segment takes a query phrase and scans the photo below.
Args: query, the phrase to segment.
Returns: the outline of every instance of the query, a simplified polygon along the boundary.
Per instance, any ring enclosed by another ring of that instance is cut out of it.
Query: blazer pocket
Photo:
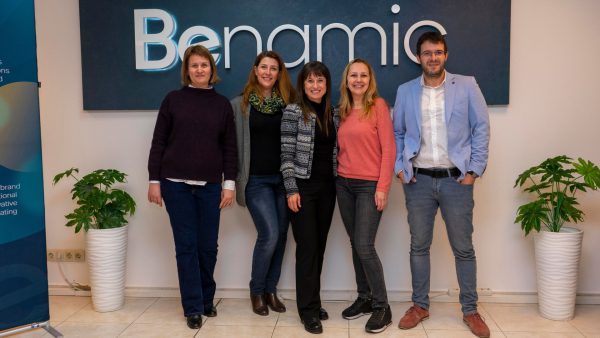
[[[467,114],[468,112],[468,99],[466,98],[462,98],[460,99],[455,101],[452,109],[453,113],[454,114],[458,113],[459,114]]]

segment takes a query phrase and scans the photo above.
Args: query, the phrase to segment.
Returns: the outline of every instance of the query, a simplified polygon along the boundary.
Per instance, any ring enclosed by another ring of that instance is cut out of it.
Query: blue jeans
[[[250,285],[250,294],[259,295],[266,293],[275,293],[280,276],[282,263],[286,245],[289,222],[286,195],[281,174],[274,175],[250,175],[245,191],[245,195],[248,209],[251,215],[257,231],[257,239],[254,247]]]
[[[421,174],[417,174],[415,183],[404,184],[404,189],[411,237],[410,254],[410,261],[413,292],[412,299],[414,303],[425,309],[429,309],[430,271],[430,247],[432,242],[434,222],[438,207],[441,211],[453,253],[455,258],[456,272],[460,289],[459,299],[464,314],[469,314],[476,311],[478,297],[476,289],[476,259],[472,241],[473,226],[472,222],[474,202],[472,185],[461,185],[454,177],[440,178],[434,178]]]
[[[376,191],[377,181],[372,181],[342,177],[338,175],[336,182],[336,190],[339,209],[346,230],[350,239],[358,296],[362,298],[373,298],[372,307],[387,307],[388,303],[383,268],[375,248],[375,240],[382,212],[378,211],[374,200],[374,196]]]
[[[161,191],[170,220],[174,238],[181,300],[185,316],[201,314],[212,309],[216,285],[213,276],[217,258],[218,236],[220,213],[219,205],[221,196],[221,185],[217,183],[208,183],[204,186],[196,186],[162,179],[161,184]]]

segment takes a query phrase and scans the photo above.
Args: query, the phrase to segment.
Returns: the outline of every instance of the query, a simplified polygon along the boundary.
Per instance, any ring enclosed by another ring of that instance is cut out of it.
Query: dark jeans
[[[257,231],[257,239],[254,247],[250,285],[250,294],[259,295],[266,293],[275,293],[280,276],[282,263],[286,244],[289,222],[286,195],[281,174],[275,175],[251,175],[246,186],[245,195],[248,209],[251,215]]]
[[[326,243],[335,205],[335,185],[334,176],[329,178],[319,179],[297,180],[301,202],[301,207],[298,213],[290,212],[290,216],[293,233],[296,243],[296,295],[298,311],[300,318],[317,317],[321,307],[320,290],[320,280]]]
[[[460,289],[459,299],[464,314],[469,314],[476,311],[478,297],[476,289],[476,259],[472,241],[473,226],[472,222],[474,202],[472,185],[461,185],[454,177],[440,178],[434,178],[421,174],[417,174],[415,183],[404,184],[404,189],[411,237],[410,260],[413,292],[412,299],[414,303],[425,309],[429,308],[430,272],[430,247],[432,242],[434,222],[438,207],[441,211],[445,223],[448,236],[455,259],[456,272]]]
[[[204,186],[196,186],[162,179],[161,184],[161,191],[170,220],[174,238],[181,299],[185,316],[202,314],[212,308],[216,286],[213,276],[217,258],[217,245],[220,215],[219,206],[222,186],[218,183],[208,183]]]
[[[336,182],[336,188],[339,210],[351,243],[353,264],[355,272],[358,296],[362,298],[373,298],[372,307],[386,307],[388,303],[383,268],[375,248],[375,240],[382,212],[378,211],[374,200],[374,196],[376,191],[377,181],[370,181],[358,179],[346,178],[338,176]]]

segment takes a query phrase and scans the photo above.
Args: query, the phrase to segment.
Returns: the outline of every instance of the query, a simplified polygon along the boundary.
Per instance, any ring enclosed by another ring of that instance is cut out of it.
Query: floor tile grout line
[[[580,325],[575,324],[580,322],[572,320],[567,321],[570,325],[562,328],[569,330],[563,333],[571,332],[571,334],[576,333],[581,336],[588,337],[594,336],[596,331],[585,330],[588,324],[589,317],[584,319],[587,320]],[[490,312],[490,304],[491,306],[491,310],[496,310],[495,304],[485,303],[481,308],[486,311],[486,319],[489,318],[495,323],[498,329],[495,333],[501,333],[502,336],[506,336],[508,332],[531,332],[527,330],[510,331],[508,328],[500,326],[494,313]],[[173,297],[157,297],[159,298],[151,297],[145,297],[151,302],[146,307],[146,309],[141,308],[142,312],[138,316],[131,319],[131,322],[121,322],[122,325],[126,326],[119,334],[121,337],[127,329],[145,313],[147,313],[150,308],[159,302],[164,299],[170,299]],[[70,323],[93,324],[88,322],[70,321],[67,318],[71,318],[85,308],[91,302],[82,305],[79,303],[80,298],[73,303],[66,303],[68,306],[75,305],[72,309],[74,312],[64,317],[64,320],[55,322],[54,325],[63,325]],[[271,326],[272,330],[270,337],[275,337],[275,331],[278,323],[284,319],[281,314],[277,314],[275,321],[275,325]],[[429,333],[435,334],[437,330],[425,330],[422,324],[420,324],[423,328],[426,337],[430,337]],[[349,325],[344,325],[347,331],[347,336],[351,337],[350,328],[350,321],[344,321]],[[223,298],[219,298],[215,306],[223,306],[225,299]],[[532,318],[540,318],[539,314],[532,312],[526,315]],[[530,307],[532,310],[536,307],[531,304],[518,304],[519,307]],[[203,334],[197,335],[201,331],[196,331],[193,337],[198,337]],[[502,313],[496,311],[495,314],[501,316],[498,318],[503,318]],[[595,304],[589,307],[595,309],[599,305]],[[563,331],[550,331],[557,333],[564,332]],[[469,331],[465,328],[465,332]]]
[[[150,308],[155,304],[156,304],[161,297],[156,297],[153,302],[152,302],[135,318],[130,322],[129,321],[128,325],[116,336],[119,337],[130,327]]]
[[[495,325],[500,331],[504,336],[506,336],[505,332],[496,319],[495,320],[491,312],[487,309],[486,304],[487,303],[479,303],[478,305],[482,307],[491,320],[493,321]],[[489,325],[488,326],[489,328]]]
[[[278,313],[277,318],[277,319],[274,326],[273,325],[273,329],[271,333],[271,338],[275,337],[274,336],[275,331],[277,327],[277,325],[279,321],[280,315],[282,314]]]
[[[85,304],[83,305],[78,309],[65,318],[61,323],[61,324],[68,321],[69,319],[82,310],[88,305],[92,303],[91,301],[91,297],[89,297],[89,298]],[[76,297],[83,297],[85,296],[73,296]],[[86,295],[85,297],[88,298]]]

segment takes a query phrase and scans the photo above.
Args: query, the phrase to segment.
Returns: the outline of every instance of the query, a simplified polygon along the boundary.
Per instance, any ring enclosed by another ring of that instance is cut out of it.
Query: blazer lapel
[[[413,110],[416,115],[415,116],[419,132],[419,134],[421,133],[422,115],[421,99],[422,95],[422,90],[421,79],[419,76],[414,83],[414,87],[412,91],[412,98],[415,109]]]
[[[446,125],[448,125],[453,111],[454,100],[456,92],[456,88],[455,79],[454,75],[446,71],[446,77],[444,86],[445,90],[444,96],[445,104],[445,119]]]

